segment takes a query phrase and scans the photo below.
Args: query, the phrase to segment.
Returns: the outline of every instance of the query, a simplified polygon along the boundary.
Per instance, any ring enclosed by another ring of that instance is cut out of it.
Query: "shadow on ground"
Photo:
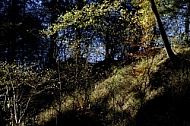
[[[49,122],[45,122],[47,123],[43,124],[43,126],[64,126],[62,125],[67,126],[75,126],[79,125],[84,126],[103,126],[103,124],[98,120],[96,119],[98,118],[92,117],[92,116],[81,112],[75,111],[71,110],[73,111],[66,111],[68,112],[58,114],[56,118],[52,118]]]
[[[120,124],[123,126],[126,122],[128,125],[132,118],[129,113],[130,112],[124,111],[120,112],[116,112],[113,108],[109,108],[108,102],[111,94],[108,94],[108,95],[102,98],[98,99],[98,101],[97,101],[91,105],[90,109],[84,110],[70,110],[63,113],[60,113],[56,116],[58,117],[53,118],[49,121],[48,122],[44,122],[43,126],[73,126],[77,125],[86,126],[114,126],[118,124]],[[124,120],[126,121],[123,121]]]
[[[147,102],[137,113],[135,121],[137,126],[184,126],[182,125],[186,126],[190,125],[190,115],[189,117],[190,110],[189,105],[190,107],[190,93],[189,95],[190,90],[184,90],[184,92],[183,94],[175,93],[173,95],[172,91],[176,89],[170,89],[162,95],[157,97],[152,100]]]
[[[54,103],[60,102],[60,97],[62,97],[62,95],[69,95],[73,96],[76,90],[81,93],[88,93],[89,90],[93,90],[94,84],[99,81],[102,81],[109,77],[110,75],[113,71],[113,66],[116,66],[116,60],[111,63],[107,61],[103,61],[96,64],[91,68],[87,69],[86,70],[85,63],[81,62],[80,66],[77,70],[77,80],[75,76],[76,74],[76,64],[65,64],[61,65],[60,70],[60,74],[57,72],[53,72],[51,73],[52,75],[50,79],[46,81],[41,84],[35,89],[40,93],[36,93],[32,98],[26,111],[27,116],[25,120],[32,120],[30,119],[31,117],[33,121],[34,119],[33,118],[40,114],[42,112],[44,112],[50,108],[50,106],[54,106]],[[87,120],[85,119],[86,117],[88,121],[96,124],[97,120],[94,122],[93,118],[98,119],[100,118],[95,117],[97,116],[93,117],[83,112],[80,115],[79,112],[73,109],[73,113],[69,112],[67,114],[63,113],[57,116],[57,124],[61,124],[58,122],[63,121],[63,117],[66,118],[66,122],[70,120],[71,119],[71,123],[75,123],[72,120],[75,120],[76,123],[82,122],[82,120]],[[27,86],[22,89],[27,89],[26,94],[31,91],[32,91],[32,87]],[[101,115],[101,111],[99,114],[93,110],[92,109],[90,113],[91,113],[99,115]],[[75,114],[80,116],[80,120],[76,120]],[[27,94],[25,99],[29,97]],[[38,83],[38,80],[34,82]],[[106,103],[100,103],[101,105]],[[46,116],[45,114],[43,118]],[[56,119],[52,119],[52,120],[56,120]],[[30,123],[33,124],[33,122]]]
[[[150,73],[150,81],[149,86],[151,87],[150,90],[156,90],[161,87],[165,90],[164,91],[152,99],[143,104],[139,110],[134,118],[131,117],[130,112],[124,111],[116,111],[108,105],[108,101],[113,97],[111,92],[106,96],[97,100],[95,103],[92,104],[89,110],[71,110],[63,113],[59,113],[56,118],[53,118],[49,121],[42,125],[49,126],[58,126],[65,125],[71,126],[73,125],[92,126],[140,126],[190,126],[190,115],[189,117],[190,109],[190,99],[189,70],[190,63],[186,60],[182,60],[181,64],[175,65],[171,61],[167,59],[165,63],[161,64],[159,70],[155,73]]]
[[[159,69],[157,72],[151,75],[150,84],[152,90],[155,90],[159,88],[159,87],[163,87],[164,91],[153,99],[145,103],[139,110],[134,120],[136,126],[190,126],[190,115],[189,117],[190,109],[190,97],[189,68],[189,61],[185,60],[182,60],[180,64],[178,64],[178,66],[174,65],[170,60],[167,60]]]

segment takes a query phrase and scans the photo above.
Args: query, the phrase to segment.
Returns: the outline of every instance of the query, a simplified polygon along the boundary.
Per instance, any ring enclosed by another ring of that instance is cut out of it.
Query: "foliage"
[[[106,33],[118,35],[122,33],[126,40],[127,41],[129,40],[129,36],[130,36],[131,40],[129,41],[135,41],[135,36],[137,37],[141,34],[137,34],[142,31],[137,15],[134,15],[127,10],[127,8],[123,9],[121,9],[121,3],[117,1],[111,3],[107,1],[105,1],[101,4],[97,3],[92,3],[85,6],[80,10],[74,9],[69,12],[68,10],[66,14],[59,16],[58,21],[51,26],[48,31],[43,31],[44,34],[50,35],[67,28],[71,26],[75,28],[76,29],[91,29],[95,31],[97,33],[101,35],[105,35]],[[127,38],[125,34],[129,35]]]
[[[4,111],[9,115],[11,115],[9,118],[9,124],[20,124],[25,120],[26,120],[28,115],[29,109],[31,112],[35,110],[31,108],[36,106],[34,106],[35,101],[35,97],[40,95],[47,91],[52,89],[56,89],[56,85],[52,79],[51,81],[51,77],[53,73],[53,71],[47,71],[35,72],[32,70],[32,66],[28,66],[24,65],[25,66],[19,66],[14,64],[10,65],[5,63],[1,63],[0,66],[0,84],[1,88],[0,92],[1,100],[1,105]],[[40,101],[39,104],[37,105],[40,105]]]
[[[160,47],[150,47],[149,44],[153,41],[155,34],[156,21],[150,5],[149,0],[133,0],[131,5],[134,5],[135,13],[124,5],[130,4],[124,1],[100,1],[96,2],[82,1],[78,0],[76,3],[68,0],[64,1],[51,0],[47,0],[40,2],[36,0],[16,1],[8,1],[9,3],[3,5],[3,10],[0,15],[0,49],[2,49],[1,58],[9,63],[0,63],[0,105],[5,112],[9,114],[8,119],[9,125],[17,124],[24,125],[35,125],[39,124],[43,125],[47,124],[52,125],[66,124],[70,121],[70,125],[74,124],[76,120],[79,125],[89,125],[93,124],[111,126],[131,125],[139,122],[138,117],[149,102],[153,101],[166,92],[175,103],[176,97],[183,97],[183,91],[188,91],[186,83],[189,82],[189,67],[188,59],[189,49],[176,45],[177,49],[173,48],[183,62],[176,67],[167,57],[164,50]],[[173,14],[175,17],[182,4],[186,5],[187,1],[180,2],[179,0],[155,0],[159,11],[162,17]],[[96,51],[98,47],[93,47],[95,43],[101,45],[101,49],[97,53],[106,56],[111,50],[115,56],[126,52],[126,58],[111,61],[106,59],[97,63],[89,61],[90,54],[93,53],[92,48]],[[52,69],[45,65],[49,62],[51,65],[50,58],[54,58],[56,66]],[[139,50],[140,46],[144,49],[141,53]],[[146,110],[144,115],[139,118],[146,117]],[[188,23],[186,23],[186,34],[187,32]],[[178,53],[185,51],[182,55]],[[171,30],[169,26],[165,28]],[[166,22],[165,17],[162,21]],[[60,120],[65,122],[61,124]],[[40,37],[45,34],[44,38]],[[12,9],[12,13],[8,11]]]
[[[152,12],[149,0],[144,0],[143,2],[139,2],[138,5],[140,8],[139,12],[138,10],[139,15],[139,19],[141,24],[142,24],[143,32],[144,33],[143,36],[144,34],[142,41],[144,43],[148,43],[146,44],[150,43],[154,35],[154,28],[156,24],[156,22],[153,12]]]
[[[84,93],[78,93],[77,97],[79,98],[79,102],[75,102],[76,99],[74,99],[72,94],[65,94],[62,96],[65,101],[62,105],[62,114],[72,111],[81,119],[76,118],[76,123],[80,124],[85,120],[81,117],[91,118],[98,117],[99,121],[101,120],[102,125],[106,124],[111,126],[116,125],[142,125],[138,123],[144,122],[142,123],[145,124],[145,121],[141,120],[138,116],[142,114],[142,118],[147,117],[145,113],[141,113],[141,108],[143,112],[145,107],[151,102],[155,100],[159,97],[165,96],[166,91],[170,97],[175,101],[172,105],[176,107],[175,102],[179,104],[177,100],[184,94],[181,90],[186,90],[184,81],[187,82],[189,81],[188,74],[189,69],[186,64],[182,64],[181,66],[177,67],[168,59],[164,49],[160,48],[158,52],[142,59],[138,62],[136,62],[132,65],[128,65],[122,68],[115,68],[111,76],[103,81],[95,83],[94,89],[90,91],[89,97],[89,108],[86,109],[82,108],[86,105],[84,101],[85,97]],[[188,58],[189,49],[178,46],[178,48],[174,48],[175,52]],[[46,111],[41,113],[42,118],[45,115],[46,121],[50,121],[51,117],[48,113],[50,110],[56,113],[55,109],[51,108]],[[67,121],[62,118],[62,116],[58,116],[62,119],[56,121],[66,123],[75,118],[75,116],[68,116],[64,115],[63,117],[68,119]],[[160,123],[169,123],[164,117],[157,120]],[[145,108],[148,112],[151,112],[151,109],[155,109],[156,105]],[[74,104],[80,107],[75,112],[72,107],[70,107]],[[165,102],[161,103],[161,102],[155,103],[158,105],[166,104],[170,106],[171,103]],[[168,117],[172,119],[172,111],[168,110]],[[155,124],[152,121],[145,118],[151,125]],[[176,108],[179,111],[184,108]],[[157,109],[162,112],[163,110]],[[165,106],[159,106],[162,108]],[[155,113],[159,115],[161,113]],[[75,122],[69,122],[72,124]],[[164,100],[165,98],[159,100]],[[186,61],[183,63],[187,63]],[[174,96],[170,96],[173,94]]]

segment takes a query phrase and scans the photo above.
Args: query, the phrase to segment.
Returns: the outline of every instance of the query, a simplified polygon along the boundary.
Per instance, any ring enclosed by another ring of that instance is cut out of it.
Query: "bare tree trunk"
[[[48,67],[53,68],[57,68],[55,67],[56,65],[56,57],[57,59],[56,54],[56,41],[55,41],[57,37],[57,34],[56,33],[50,36],[50,46],[48,52],[48,58],[49,62],[48,63]],[[50,9],[51,13],[51,20],[50,22],[52,26],[53,22],[54,24],[57,18],[57,14],[56,11],[57,13],[56,8],[57,10],[58,1],[56,0],[51,0],[51,5]]]
[[[8,46],[8,51],[7,62],[9,63],[13,63],[15,59],[16,53],[15,51],[17,43],[17,39],[15,38],[17,38],[16,23],[18,22],[19,16],[19,10],[20,10],[18,6],[19,1],[17,0],[10,0],[9,3],[9,23],[11,24],[9,24],[11,27],[10,36],[12,37],[8,38],[9,41],[7,42]],[[12,27],[11,25],[12,23]]]
[[[167,53],[169,57],[172,61],[173,62],[175,63],[177,60],[178,59],[177,56],[176,56],[171,48],[167,35],[165,31],[159,15],[157,8],[155,4],[154,0],[150,0],[152,10],[155,15],[155,16],[157,20],[158,26],[159,24],[159,29],[161,33],[162,38],[164,42]]]
[[[190,21],[189,23],[190,17],[190,3],[188,0],[187,2],[187,6],[188,8],[186,14],[185,27],[185,42],[189,45],[190,45],[189,36],[189,27]]]

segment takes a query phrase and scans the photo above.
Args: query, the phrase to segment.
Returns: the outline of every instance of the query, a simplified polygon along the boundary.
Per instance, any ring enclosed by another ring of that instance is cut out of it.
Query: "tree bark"
[[[161,20],[156,6],[154,0],[150,0],[152,10],[155,15],[159,28],[159,29],[161,33],[162,38],[164,42],[167,53],[169,57],[172,61],[172,62],[176,62],[177,60],[177,56],[176,56],[171,48],[167,35],[165,30],[164,29],[163,25]]]
[[[186,14],[185,27],[185,42],[189,45],[190,45],[189,36],[189,27],[190,21],[189,23],[190,17],[190,3],[188,0],[187,2],[187,6],[188,8]]]
[[[56,45],[56,41],[55,41],[57,37],[58,34],[56,33],[50,36],[50,46],[48,52],[48,56],[47,54],[49,62],[48,63],[48,67],[53,69],[57,68],[56,57],[57,59]],[[53,22],[54,24],[58,16],[57,13],[57,9],[60,9],[58,8],[59,2],[60,1],[55,0],[51,0],[51,4],[50,8],[51,14],[51,18],[50,22],[52,26]]]
[[[18,6],[19,1],[17,0],[12,0],[12,1],[10,0],[9,3],[9,13],[8,11],[9,17],[9,24],[11,27],[9,32],[9,36],[10,36],[12,37],[8,38],[8,42],[7,43],[8,49],[7,62],[9,63],[13,63],[15,59],[16,54],[17,38],[18,33],[17,35],[16,23],[17,25],[19,18],[19,10],[20,10]]]
[[[76,28],[76,44],[77,42],[76,47],[74,54],[74,57],[76,61],[76,64],[78,64],[78,59],[81,59],[82,55],[81,57],[81,50],[80,45],[82,36],[82,32],[80,28],[77,28],[77,25]],[[76,6],[78,10],[81,10],[85,4],[84,1],[85,0],[76,0]]]

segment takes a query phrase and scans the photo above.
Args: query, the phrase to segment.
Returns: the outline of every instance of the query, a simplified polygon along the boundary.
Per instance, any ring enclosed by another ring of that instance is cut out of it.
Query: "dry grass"
[[[160,87],[154,90],[150,90],[149,79],[150,81],[150,75],[153,73],[157,72],[160,67],[160,65],[164,63],[167,59],[167,55],[164,49],[161,49],[159,53],[153,57],[145,58],[138,62],[120,69],[116,68],[115,69],[111,76],[102,82],[99,82],[95,84],[95,88],[91,91],[90,96],[90,103],[92,104],[96,102],[100,99],[104,97],[109,95],[111,91],[113,95],[111,95],[108,99],[108,104],[107,102],[108,108],[106,109],[110,110],[106,116],[108,120],[112,119],[113,115],[111,110],[114,110],[114,112],[120,112],[125,111],[129,112],[131,117],[135,117],[135,116],[138,111],[140,107],[148,101],[152,99],[156,96],[162,93],[164,89],[164,87]],[[64,101],[62,105],[61,106],[61,111],[63,112],[70,109],[71,111],[73,103],[79,104],[80,102],[79,108],[83,107],[84,94],[80,95],[78,93],[77,98],[79,99],[79,103],[72,100],[77,100],[70,96],[65,96],[63,97]],[[45,121],[49,121],[52,117],[52,113],[51,115],[47,114],[53,111],[53,115],[56,116],[57,112],[57,111],[54,109],[59,107],[55,103],[53,108],[51,108],[39,114],[39,118],[43,117],[46,120],[42,119],[41,120],[41,124]],[[173,49],[177,53],[184,53],[190,51],[190,49],[188,48],[178,47]],[[118,121],[115,125],[121,125],[122,120]],[[169,77],[174,79],[174,76]]]

